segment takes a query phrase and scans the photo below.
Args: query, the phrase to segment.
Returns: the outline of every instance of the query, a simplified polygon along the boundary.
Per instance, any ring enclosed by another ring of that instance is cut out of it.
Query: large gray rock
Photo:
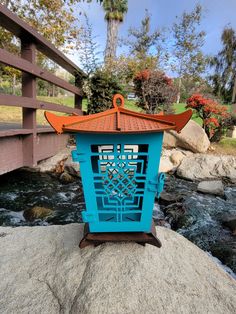
[[[197,313],[231,314],[236,312],[236,282],[217,265],[201,250],[180,235],[170,230],[159,227],[156,232],[163,245],[161,249],[148,245],[144,247],[137,244],[104,244],[96,248],[88,247],[82,250],[78,249],[78,243],[82,236],[83,226],[78,224],[72,224],[64,226],[6,228],[0,227],[0,313],[41,314],[75,313],[88,314],[107,313],[112,314],[143,313],[148,314],[157,313],[161,314],[176,313],[186,314]]]
[[[177,170],[177,175],[183,178],[194,180],[217,179],[219,178],[224,179],[233,183],[236,183],[236,157],[232,156],[221,156],[206,154],[198,154],[188,157],[184,158],[181,164]]]
[[[191,119],[187,124],[182,130],[180,134],[174,131],[169,131],[164,133],[164,138],[163,145],[166,147],[179,147],[184,148],[188,150],[190,150],[195,153],[203,153],[207,151],[210,145],[210,142],[205,132],[201,126]]]
[[[224,194],[224,188],[223,184],[221,180],[215,180],[211,181],[201,181],[198,185],[197,189],[198,191],[203,193],[216,195],[223,196]]]

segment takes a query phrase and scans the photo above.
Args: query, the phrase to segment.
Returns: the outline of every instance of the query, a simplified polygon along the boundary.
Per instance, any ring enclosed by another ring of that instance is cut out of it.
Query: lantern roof
[[[45,112],[45,116],[50,125],[54,128],[57,133],[69,132],[84,133],[140,133],[163,132],[169,130],[176,130],[178,133],[185,126],[192,116],[192,110],[188,110],[180,114],[165,115],[161,114],[145,114],[132,111],[124,108],[124,97],[117,93],[113,98],[113,108],[99,113],[84,116],[74,115],[66,117],[67,116],[57,116],[49,112]],[[118,98],[120,101],[120,106],[117,105]]]

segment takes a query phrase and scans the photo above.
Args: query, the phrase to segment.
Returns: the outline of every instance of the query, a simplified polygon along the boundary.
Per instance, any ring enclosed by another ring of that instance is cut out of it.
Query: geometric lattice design
[[[99,221],[114,222],[134,221],[136,222],[141,220],[142,208],[144,192],[146,180],[146,172],[148,157],[148,145],[92,145],[91,148],[92,151],[91,156],[94,178],[94,185],[98,210]]]

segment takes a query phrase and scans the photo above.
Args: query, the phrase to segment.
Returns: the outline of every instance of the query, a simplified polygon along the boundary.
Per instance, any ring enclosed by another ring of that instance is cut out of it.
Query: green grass
[[[187,110],[186,109],[185,107],[187,105],[184,103],[178,103],[180,104],[175,103],[174,106],[175,113],[181,113]],[[202,119],[196,116],[196,114],[193,114],[192,119],[193,120],[198,123],[198,124],[202,126]]]
[[[225,137],[221,139],[219,143],[219,145],[226,148],[229,147],[236,149],[236,138],[231,138]]]
[[[225,137],[221,139],[220,142],[212,144],[213,147],[215,151],[213,152],[216,154],[223,154],[232,155],[236,156],[236,138],[233,138]]]
[[[0,121],[5,122],[21,122],[21,108],[15,107],[13,107],[1,106],[0,115]],[[53,97],[39,96],[38,99],[41,100],[58,104],[64,105],[72,108],[74,105],[74,98],[73,96],[61,97]],[[136,104],[134,100],[127,100],[126,98],[125,103],[125,108],[138,112],[142,111]],[[40,124],[46,125],[46,122],[43,114],[45,110],[37,110],[37,123]],[[178,104],[174,104],[174,109],[177,114],[185,111],[185,105],[184,103],[180,103]],[[199,125],[203,124],[201,118],[196,117],[196,116],[194,113],[192,119],[198,123]],[[83,99],[82,106],[82,110],[86,111],[87,109],[87,99]],[[58,113],[58,114],[63,115],[62,113]]]

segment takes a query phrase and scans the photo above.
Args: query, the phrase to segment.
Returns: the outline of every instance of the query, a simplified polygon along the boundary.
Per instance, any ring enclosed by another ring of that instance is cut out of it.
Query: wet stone
[[[207,194],[211,194],[215,195],[224,196],[224,188],[223,184],[221,180],[217,180],[213,181],[203,181],[198,184],[197,189],[200,192]]]
[[[34,206],[34,207],[25,211],[24,211],[23,215],[25,219],[29,221],[33,221],[37,219],[44,219],[49,216],[53,214],[53,210],[52,209],[39,206]]]

